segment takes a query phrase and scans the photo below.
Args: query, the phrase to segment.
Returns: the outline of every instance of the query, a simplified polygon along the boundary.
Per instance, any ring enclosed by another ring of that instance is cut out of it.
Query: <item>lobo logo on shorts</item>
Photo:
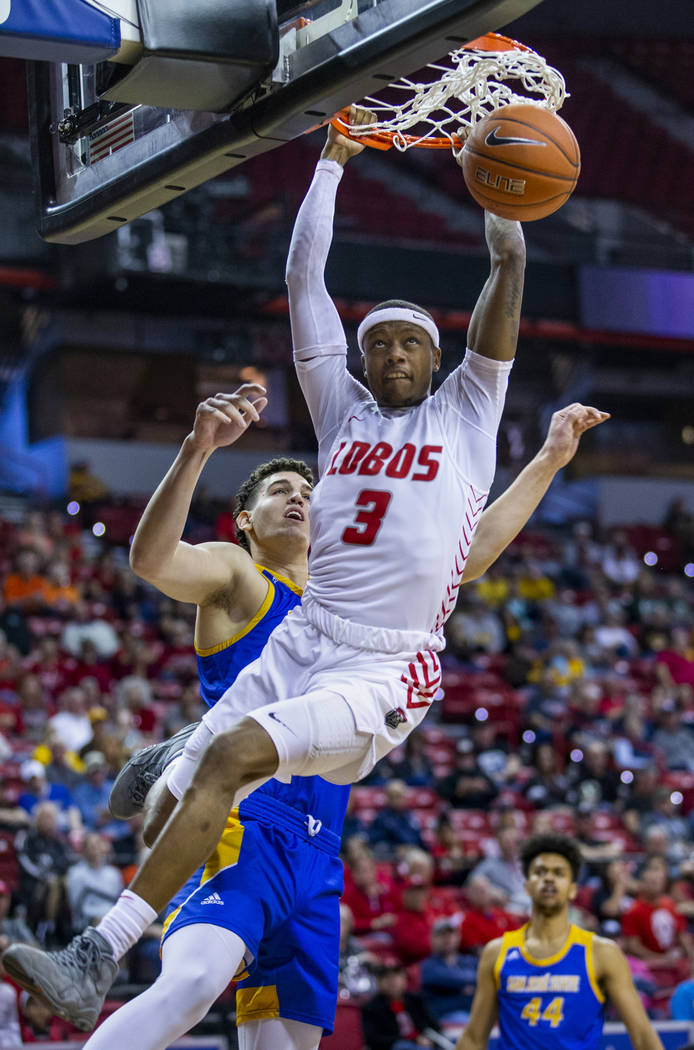
[[[407,721],[407,718],[403,709],[398,707],[393,709],[386,714],[384,720],[386,725],[394,729],[399,725]]]

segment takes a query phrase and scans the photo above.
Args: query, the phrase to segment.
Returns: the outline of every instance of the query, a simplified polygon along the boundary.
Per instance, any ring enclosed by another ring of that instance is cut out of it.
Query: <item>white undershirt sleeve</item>
[[[452,454],[464,477],[481,491],[488,492],[495,472],[497,434],[503,410],[508,382],[513,360],[499,361],[486,357],[468,349],[462,363],[449,375],[434,396],[438,407],[446,416],[445,430],[449,438]]]
[[[297,216],[292,236],[286,271],[294,355],[298,378],[307,403],[319,444],[324,448],[330,444],[338,426],[355,400],[369,399],[367,391],[349,375],[346,366],[347,344],[342,322],[325,285],[324,272],[332,239],[336,192],[344,169],[334,161],[320,160],[317,166],[313,180]]]

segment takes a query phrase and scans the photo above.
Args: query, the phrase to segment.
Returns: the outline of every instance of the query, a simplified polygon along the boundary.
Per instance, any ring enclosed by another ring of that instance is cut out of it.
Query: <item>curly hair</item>
[[[520,857],[523,873],[527,877],[533,860],[540,854],[549,853],[560,855],[567,861],[571,869],[573,881],[577,880],[582,862],[582,858],[579,845],[576,839],[569,836],[557,833],[544,833],[530,837],[521,848]]]
[[[251,509],[255,502],[261,483],[271,475],[282,472],[294,472],[303,477],[312,487],[316,483],[311,468],[303,461],[285,457],[277,457],[257,467],[242,484],[237,491],[234,501],[234,521],[236,521],[241,511]],[[237,542],[250,553],[250,547],[249,542],[243,530],[237,528]]]

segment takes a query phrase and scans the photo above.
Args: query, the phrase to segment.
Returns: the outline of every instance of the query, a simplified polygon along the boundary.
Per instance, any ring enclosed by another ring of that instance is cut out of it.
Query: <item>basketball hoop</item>
[[[349,125],[349,109],[341,110],[330,122],[343,134],[366,145],[383,150],[394,147],[403,152],[413,147],[433,149],[461,149],[472,126],[503,106],[514,103],[534,103],[553,112],[560,109],[567,95],[563,76],[533,49],[500,34],[489,33],[452,52],[440,63],[429,64],[425,69],[435,74],[432,80],[416,81],[403,77],[386,88],[381,98],[366,97],[362,104],[374,113],[377,119],[371,124]],[[519,82],[525,94],[516,94],[506,81]]]

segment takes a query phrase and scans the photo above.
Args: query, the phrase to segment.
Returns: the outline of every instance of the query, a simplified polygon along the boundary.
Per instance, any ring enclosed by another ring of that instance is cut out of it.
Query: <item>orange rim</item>
[[[350,134],[348,121],[349,107],[345,107],[336,114],[329,123],[347,137],[366,146],[384,151],[393,148],[395,135],[409,147],[429,149],[449,149],[453,146],[459,150],[465,143],[456,135],[419,138],[415,136],[385,131],[364,135],[356,135]],[[464,50],[499,51],[517,50],[529,52],[533,49],[518,41],[498,33],[488,33],[463,45]]]

